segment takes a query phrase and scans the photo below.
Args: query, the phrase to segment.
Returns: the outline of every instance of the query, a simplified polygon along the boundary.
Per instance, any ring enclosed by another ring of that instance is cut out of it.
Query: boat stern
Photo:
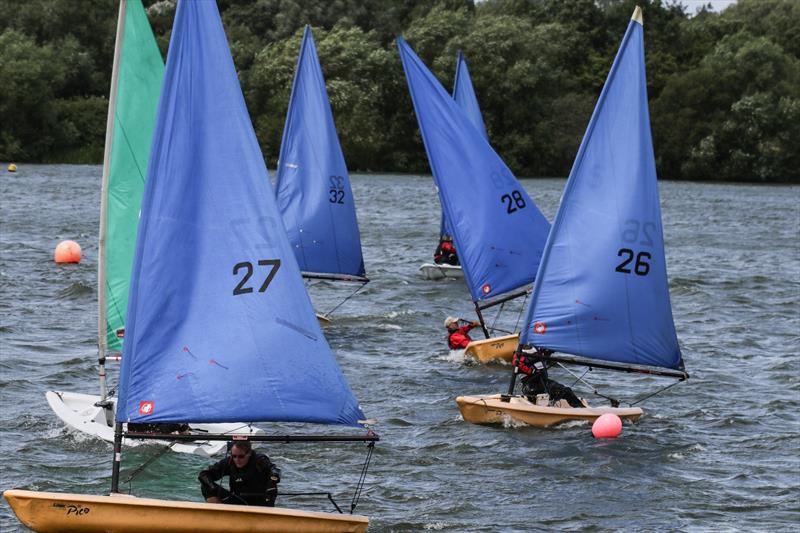
[[[508,363],[512,363],[513,355],[519,343],[519,334],[514,334],[505,336],[473,341],[469,343],[465,350],[465,354],[470,356],[482,363],[485,364],[495,361],[504,361]]]

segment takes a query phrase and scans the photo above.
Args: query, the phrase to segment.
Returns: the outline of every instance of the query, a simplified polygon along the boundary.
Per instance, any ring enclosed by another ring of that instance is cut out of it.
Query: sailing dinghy
[[[146,180],[133,264],[116,416],[111,496],[8,490],[3,494],[20,520],[35,531],[195,532],[244,531],[366,531],[368,517],[289,509],[179,502],[118,495],[123,438],[154,438],[158,435],[130,432],[125,423],[221,423],[237,421],[296,422],[360,427],[364,416],[336,362],[316,318],[274,200],[265,164],[245,105],[216,3],[182,0],[178,3]],[[247,439],[259,442],[309,442],[318,441],[367,443],[368,459],[378,436],[363,430],[355,435],[204,435],[207,440],[227,441]],[[177,440],[193,440],[197,435],[174,435]]]
[[[488,136],[466,62],[463,55],[459,50],[457,57],[453,94],[453,98],[476,128],[481,132],[488,143]],[[463,279],[463,272],[461,266],[457,265],[434,263],[425,263],[419,267],[423,277],[430,280],[443,279]],[[452,238],[453,233],[443,208],[442,210],[439,241],[441,242],[447,237]]]
[[[348,172],[334,123],[324,79],[310,27],[305,26],[287,114],[280,151],[275,189],[276,198],[293,249],[304,278],[309,279],[359,283],[358,288],[344,300],[349,299],[370,280],[366,277],[354,200]],[[331,313],[345,302],[343,301],[331,310],[317,317],[323,325],[327,324]]]
[[[98,339],[100,396],[63,391],[48,391],[45,396],[48,403],[58,417],[71,428],[113,443],[116,399],[107,392],[105,363],[109,360],[118,360],[124,333],[129,284],[144,181],[164,69],[164,65],[141,0],[122,0],[120,7],[110,93],[102,184],[98,263]],[[196,442],[174,442],[169,446],[172,451],[210,456],[225,450],[225,442],[200,441]],[[195,429],[215,433],[250,433],[257,430],[241,423],[200,425]],[[136,439],[125,444],[134,445],[144,442]]]
[[[434,179],[438,188],[441,205],[451,228],[467,285],[486,339],[472,342],[465,352],[485,362],[500,358],[510,361],[519,337],[512,332],[500,338],[491,338],[482,312],[487,309],[527,295],[535,277],[550,225],[521,185],[487,141],[485,130],[476,126],[464,111],[449,95],[402,38],[397,38],[397,44]]]
[[[569,363],[591,367],[687,379],[673,321],[669,295],[658,189],[649,119],[645,73],[642,11],[636,7],[579,149],[539,267],[517,354],[542,365]],[[552,405],[546,396],[533,403],[524,396],[513,395],[518,370],[517,357],[508,395],[466,396],[456,398],[464,420],[474,423],[499,423],[510,419],[544,427],[568,420],[592,420],[609,411],[625,419],[636,420],[643,414],[639,407],[619,408],[614,400],[611,407],[589,408],[568,408]]]

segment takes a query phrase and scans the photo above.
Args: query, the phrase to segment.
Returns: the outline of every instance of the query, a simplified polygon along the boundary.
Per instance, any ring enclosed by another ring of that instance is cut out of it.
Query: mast
[[[106,297],[106,242],[108,202],[107,197],[109,182],[110,165],[116,107],[120,60],[124,29],[127,0],[121,0],[119,10],[109,98],[101,191],[101,201],[98,246],[98,351],[98,371],[100,386],[100,403],[105,402],[107,398],[107,391],[105,365],[107,349],[107,320]]]

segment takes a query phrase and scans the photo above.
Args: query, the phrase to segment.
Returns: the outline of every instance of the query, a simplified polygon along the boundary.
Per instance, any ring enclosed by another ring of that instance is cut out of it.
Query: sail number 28
[[[501,197],[501,203],[506,204],[506,212],[509,214],[513,213],[519,209],[522,209],[526,207],[526,203],[524,198],[518,190],[514,190],[509,194],[503,194]]]
[[[247,285],[254,272],[254,268],[252,263],[248,261],[244,261],[236,264],[233,268],[233,276],[238,275],[239,271],[245,269],[244,275],[233,290],[233,295],[240,295],[254,292],[254,288]],[[281,263],[279,259],[271,259],[269,260],[259,260],[257,265],[268,267],[270,268],[257,292],[265,292],[278,271]]]
[[[617,253],[617,256],[622,258],[622,262],[617,265],[615,271],[628,274],[634,273],[640,276],[646,276],[650,271],[650,260],[652,257],[651,252],[643,251],[637,253],[631,248],[620,248]],[[650,247],[654,245],[653,236],[657,230],[655,224],[651,222],[642,223],[634,219],[625,220],[625,229],[622,234],[622,240],[629,243],[637,244],[643,246]],[[633,263],[633,269],[629,266]]]

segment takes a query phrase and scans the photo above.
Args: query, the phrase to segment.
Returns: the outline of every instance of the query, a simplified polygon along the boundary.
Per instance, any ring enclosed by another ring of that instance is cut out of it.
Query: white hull
[[[420,266],[420,271],[425,279],[433,280],[444,279],[463,279],[463,272],[461,266],[457,266],[445,264],[440,264],[426,263]]]
[[[114,441],[114,414],[116,407],[116,398],[110,398],[111,405],[108,409],[94,405],[101,400],[99,396],[76,393],[56,391],[48,391],[45,396],[49,404],[58,417],[69,426],[81,432],[110,442]],[[171,448],[175,452],[194,454],[206,457],[210,457],[224,451],[227,445],[226,441],[196,441],[183,443],[172,443]],[[211,433],[226,433],[249,434],[261,433],[261,430],[244,423],[221,423],[219,424],[192,424],[191,429]],[[163,441],[148,441],[136,439],[124,439],[124,446],[134,446],[149,442],[155,442],[164,445],[171,444]]]

